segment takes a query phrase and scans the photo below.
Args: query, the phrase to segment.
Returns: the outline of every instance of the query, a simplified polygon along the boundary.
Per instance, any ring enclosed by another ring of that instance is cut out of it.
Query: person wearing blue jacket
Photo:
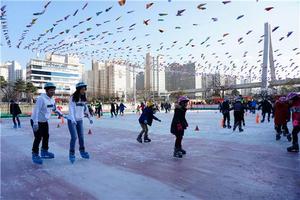
[[[153,121],[153,119],[158,121],[161,122],[161,120],[154,116],[154,114],[153,109],[154,105],[151,101],[147,102],[147,106],[146,107],[143,111],[139,119],[139,122],[142,128],[142,130],[138,136],[137,139],[138,142],[142,143],[142,137],[144,134],[144,142],[146,143],[151,142],[151,140],[148,136],[148,125],[151,126]]]
[[[125,109],[126,107],[123,102],[121,102],[119,107],[120,111],[120,115],[123,116],[124,114]]]

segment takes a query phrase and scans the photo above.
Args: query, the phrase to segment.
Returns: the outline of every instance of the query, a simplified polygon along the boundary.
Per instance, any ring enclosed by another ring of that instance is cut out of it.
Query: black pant
[[[175,149],[182,149],[182,143],[181,145],[183,137],[182,135],[176,135],[175,145]]]
[[[300,126],[295,126],[294,128],[293,126],[292,135],[293,145],[298,145],[298,134],[300,131]]]
[[[233,127],[234,131],[238,125],[239,129],[241,129],[242,117],[243,119],[242,115],[244,114],[240,111],[234,111],[234,129]]]
[[[116,110],[111,110],[111,117],[115,116],[113,115],[117,116],[116,112],[114,111]]]
[[[264,122],[266,113],[268,114],[268,121],[270,121],[270,114],[272,113],[268,112],[262,112],[262,116],[263,116],[262,122]]]
[[[15,126],[17,125],[16,121],[17,119],[18,125],[20,125],[20,121],[18,115],[13,115],[13,122]]]
[[[42,148],[43,150],[47,150],[49,149],[48,145],[49,137],[49,127],[48,122],[38,122],[39,128],[37,132],[34,132],[34,140],[32,150],[32,152],[38,154],[39,152],[39,145],[42,139]],[[33,126],[33,120],[31,120],[31,126]]]
[[[225,126],[226,122],[227,119],[227,126],[230,126],[230,114],[228,111],[227,113],[223,113],[223,126]]]
[[[279,133],[279,136],[282,132],[282,128],[285,134],[286,134],[290,133],[289,132],[286,122],[285,124],[281,124],[275,125],[275,129],[278,135]]]
[[[245,127],[245,125],[244,112],[243,112],[241,116],[242,117],[241,121]]]

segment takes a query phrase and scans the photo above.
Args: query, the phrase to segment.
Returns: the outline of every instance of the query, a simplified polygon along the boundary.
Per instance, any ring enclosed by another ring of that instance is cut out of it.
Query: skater
[[[136,113],[140,115],[140,109],[141,109],[139,104],[138,106],[137,104]]]
[[[288,94],[287,99],[288,100],[290,105],[290,109],[292,113],[292,122],[293,126],[292,135],[292,146],[288,147],[287,150],[289,152],[299,152],[298,135],[298,134],[300,131],[300,95],[296,93],[292,92],[293,93]]]
[[[123,116],[124,116],[124,112],[126,107],[123,103],[124,102],[121,102],[119,107],[120,109],[120,115]]]
[[[184,135],[184,131],[188,126],[185,116],[187,108],[187,104],[189,100],[187,97],[183,96],[178,98],[178,105],[175,106],[175,109],[173,119],[171,125],[171,133],[175,135],[176,138],[175,143],[173,156],[176,157],[181,158],[183,157],[181,156],[186,154],[186,152],[182,147],[182,140]]]
[[[268,115],[268,122],[270,122],[270,116],[273,109],[272,108],[272,104],[266,99],[264,99],[260,104],[258,108],[258,111],[261,107],[262,111],[262,115],[263,119],[261,121],[262,124],[265,120],[265,117],[267,113]]]
[[[141,101],[141,106],[140,107],[142,112],[143,112],[145,108],[145,104],[142,102]]]
[[[20,122],[19,115],[22,114],[21,110],[18,104],[13,100],[11,100],[10,103],[10,113],[12,116],[14,126],[12,127],[16,129],[17,127],[20,128],[21,128],[21,124]],[[16,122],[17,119],[18,125]]]
[[[96,114],[98,117],[99,118],[103,115],[102,112],[102,106],[101,102],[97,101],[95,106],[96,110]]]
[[[280,140],[282,132],[282,128],[283,130],[283,136],[286,136],[289,142],[290,140],[291,142],[291,134],[289,134],[289,129],[288,131],[287,123],[290,119],[290,113],[289,106],[287,102],[285,97],[280,97],[278,101],[275,102],[274,109],[274,119],[275,129],[277,133],[276,136],[276,140]]]
[[[70,98],[69,105],[68,125],[69,131],[71,136],[69,154],[69,159],[71,163],[75,163],[75,146],[77,138],[78,136],[79,142],[79,148],[80,154],[82,158],[89,159],[89,154],[85,151],[84,140],[83,118],[86,115],[90,122],[90,124],[93,124],[87,105],[87,101],[86,94],[87,86],[84,82],[80,82],[76,84],[76,90]]]
[[[55,102],[53,98],[52,98],[55,93],[56,86],[53,83],[49,82],[45,84],[44,88],[46,92],[46,93],[40,95],[37,100],[31,116],[31,124],[34,134],[34,140],[32,150],[32,161],[37,164],[42,164],[43,162],[42,158],[50,159],[54,158],[54,154],[48,151],[49,132],[49,128],[48,121],[51,115],[52,111],[59,115],[61,117],[63,117],[62,113],[56,108]],[[42,140],[41,158],[39,155],[39,145],[41,141]]]
[[[231,129],[230,120],[230,112],[231,108],[230,107],[229,101],[226,97],[223,103],[221,103],[220,108],[220,112],[222,112],[223,116],[223,128],[224,128],[228,127],[226,128]],[[227,127],[226,124],[226,120],[227,122]]]
[[[165,110],[164,109],[164,104],[165,103],[161,102],[161,111]]]
[[[242,126],[242,122],[244,110],[245,109],[243,103],[242,105],[241,100],[238,96],[235,100],[235,103],[233,104],[234,116],[234,125],[233,130],[234,132],[238,125],[239,129],[239,132],[243,132]]]
[[[117,117],[116,111],[115,108],[115,103],[113,100],[111,103],[111,111],[110,109],[111,114],[111,118],[115,117],[113,116]]]
[[[252,100],[251,105],[251,110],[254,115],[256,111],[256,107],[257,105],[256,100]]]
[[[148,125],[151,126],[153,121],[153,119],[158,121],[161,122],[161,120],[154,116],[153,111],[154,104],[153,103],[149,101],[148,103],[147,101],[147,106],[143,111],[139,119],[140,126],[142,127],[142,130],[138,136],[137,139],[138,142],[142,143],[142,137],[144,134],[144,142],[146,143],[151,142],[151,140],[148,136]]]
[[[119,113],[120,108],[118,103],[114,104],[116,105],[116,115],[120,114]]]

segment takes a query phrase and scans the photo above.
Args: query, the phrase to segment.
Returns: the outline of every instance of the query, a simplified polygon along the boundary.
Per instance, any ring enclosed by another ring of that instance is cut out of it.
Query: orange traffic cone
[[[60,128],[60,125],[58,123],[57,128]]]
[[[223,127],[224,123],[224,119],[221,119],[220,124],[221,127]]]
[[[259,124],[260,122],[260,118],[258,113],[256,116],[256,123]]]
[[[90,130],[89,128],[88,134],[92,134],[91,128]]]
[[[199,128],[197,124],[195,130],[195,131],[199,131]]]
[[[61,124],[64,124],[64,117],[61,117]]]

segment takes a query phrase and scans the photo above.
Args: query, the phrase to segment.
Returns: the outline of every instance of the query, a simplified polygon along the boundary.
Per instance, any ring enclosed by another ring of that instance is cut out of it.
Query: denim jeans
[[[81,151],[85,151],[84,143],[83,128],[83,120],[77,121],[77,125],[73,124],[71,120],[68,120],[68,126],[71,137],[70,144],[70,152],[73,153],[75,152],[75,145],[78,135],[79,143],[79,150]]]

